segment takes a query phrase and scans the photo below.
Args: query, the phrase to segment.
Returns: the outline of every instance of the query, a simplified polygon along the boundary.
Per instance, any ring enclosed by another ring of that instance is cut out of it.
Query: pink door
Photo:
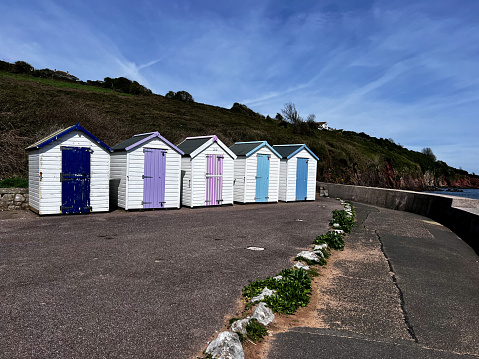
[[[223,161],[224,157],[221,155],[207,155],[206,186],[206,206],[218,205],[222,205],[223,200],[222,197],[222,183],[223,165]]]

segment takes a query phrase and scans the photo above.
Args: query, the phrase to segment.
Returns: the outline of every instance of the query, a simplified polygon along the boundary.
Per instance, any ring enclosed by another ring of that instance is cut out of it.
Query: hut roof
[[[266,146],[276,155],[281,159],[281,155],[272,147],[265,141],[252,141],[250,142],[238,142],[231,146],[230,150],[238,156],[244,156],[248,157],[250,156],[262,148]]]
[[[140,134],[135,135],[128,139],[112,147],[112,151],[127,151],[136,147],[154,138],[158,138],[164,142],[174,150],[183,156],[184,152],[183,151],[164,138],[159,132],[155,131],[155,132]]]
[[[320,160],[319,159],[305,144],[287,144],[285,145],[274,145],[273,148],[281,155],[283,159],[289,159],[298,153],[303,149],[304,149],[310,153],[316,160]]]
[[[26,150],[28,151],[37,149],[41,148],[50,143],[57,140],[63,136],[73,131],[81,131],[93,141],[97,143],[101,146],[105,148],[107,151],[112,152],[112,149],[107,145],[85,129],[77,123],[77,124],[67,128],[59,130],[44,138],[27,147]]]
[[[193,158],[200,153],[205,149],[215,142],[226,152],[234,159],[236,159],[236,156],[224,143],[220,141],[216,135],[211,135],[207,136],[188,137],[182,142],[178,146],[184,153],[185,156],[189,156]]]

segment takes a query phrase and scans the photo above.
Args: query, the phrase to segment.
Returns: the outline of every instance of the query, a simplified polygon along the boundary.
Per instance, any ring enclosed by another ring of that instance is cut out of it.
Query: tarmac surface
[[[30,211],[0,212],[0,358],[190,358],[202,350],[215,331],[221,329],[226,315],[234,312],[241,290],[251,280],[277,274],[282,269],[291,267],[293,257],[301,250],[309,248],[315,237],[326,232],[333,209],[343,209],[337,200],[322,198],[314,202],[240,205],[212,208],[135,212],[115,211],[111,213],[39,217]],[[263,247],[264,251],[247,250],[249,246]]]
[[[320,289],[320,302],[309,304],[317,306],[318,328],[294,328],[274,336],[267,359],[327,358],[479,358],[479,258],[473,250],[450,230],[431,220],[414,214],[354,203],[357,216],[357,222],[351,234],[346,238],[346,251],[334,253],[335,259],[328,269],[330,276],[326,286]]]

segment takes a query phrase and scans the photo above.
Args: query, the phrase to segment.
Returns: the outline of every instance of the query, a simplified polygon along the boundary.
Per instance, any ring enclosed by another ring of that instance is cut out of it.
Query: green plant
[[[300,269],[299,270],[285,269],[280,272],[282,279],[278,280],[272,277],[260,280],[256,280],[252,282],[247,286],[243,288],[243,296],[249,300],[261,293],[264,287],[277,291],[274,295],[263,300],[268,307],[274,312],[289,314],[293,314],[300,307],[306,306],[309,302],[311,291],[311,279],[307,271]],[[247,303],[246,307],[251,306],[251,303]]]
[[[350,233],[354,224],[354,216],[355,215],[351,216],[344,210],[333,210],[333,218],[330,222],[331,227],[334,223],[338,223],[340,225],[339,229],[341,229],[346,233]]]
[[[300,261],[304,262],[308,265],[310,266],[313,265],[322,265],[320,266],[327,264],[326,260],[322,257],[319,255],[318,254],[319,260],[319,261],[310,260],[310,259],[300,256],[295,257],[294,260],[296,261]]]
[[[20,178],[12,177],[13,178],[8,178],[1,180],[0,181],[0,188],[28,188],[28,179],[24,178]]]
[[[328,245],[328,248],[339,250],[343,250],[344,248],[344,242],[343,235],[334,231],[328,231],[326,234],[316,237],[314,244],[324,244],[324,243]]]
[[[261,342],[263,338],[263,337],[267,335],[267,330],[265,326],[257,321],[257,319],[253,318],[248,322],[248,323],[246,327],[246,334],[248,338],[254,342]]]

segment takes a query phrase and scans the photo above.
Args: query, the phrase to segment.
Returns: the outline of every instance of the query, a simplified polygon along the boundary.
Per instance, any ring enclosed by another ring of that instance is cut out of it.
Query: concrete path
[[[320,198],[317,202],[240,205],[230,207],[139,212],[116,211],[112,213],[83,215],[39,217],[28,211],[14,213],[0,212],[0,358],[190,358],[203,349],[216,330],[221,330],[226,315],[234,312],[243,287],[251,280],[273,275],[292,265],[291,259],[300,249],[309,248],[315,237],[327,231],[332,210],[342,208],[337,200]],[[247,246],[265,247],[265,251],[250,251]]]
[[[448,229],[424,217],[404,212],[389,210],[355,203],[357,222],[352,234],[348,236],[345,251],[336,253],[328,271],[324,287],[320,289],[320,302],[309,304],[318,306],[318,328],[297,328],[275,335],[268,359],[323,358],[479,358],[479,258],[472,249]]]

